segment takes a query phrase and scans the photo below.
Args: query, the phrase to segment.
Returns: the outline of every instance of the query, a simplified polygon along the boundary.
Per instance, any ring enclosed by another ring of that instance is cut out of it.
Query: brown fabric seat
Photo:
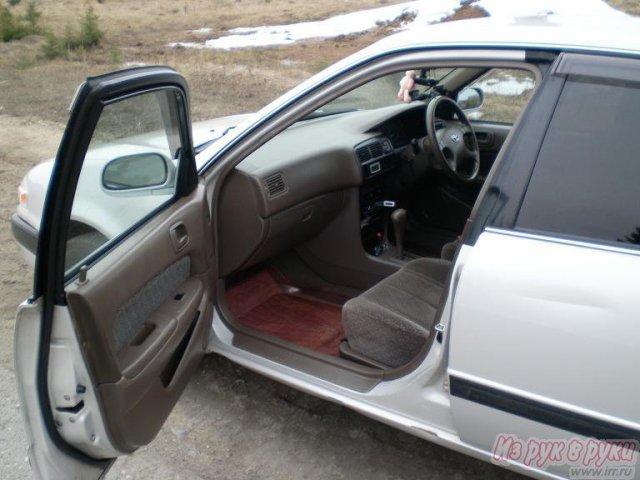
[[[391,367],[396,367],[406,364],[416,356],[431,333],[437,310],[451,264],[450,262],[442,259],[424,258],[412,261],[396,272],[357,297],[350,300],[343,306],[342,319],[349,347],[353,350],[371,359]]]
[[[460,244],[460,237],[455,240],[447,243],[442,247],[441,252],[441,258],[449,261],[453,261],[458,248]]]

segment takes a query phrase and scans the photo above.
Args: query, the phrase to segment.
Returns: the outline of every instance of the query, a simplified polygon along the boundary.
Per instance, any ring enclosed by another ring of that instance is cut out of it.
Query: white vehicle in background
[[[632,478],[636,475],[640,437],[639,343],[640,206],[640,19],[572,18],[547,14],[525,18],[472,20],[430,26],[393,35],[341,61],[290,91],[206,148],[196,151],[192,138],[187,81],[167,67],[138,68],[90,78],[79,88],[52,172],[43,212],[31,215],[38,235],[33,295],[18,309],[15,338],[15,368],[33,472],[41,479],[101,478],[116,458],[130,454],[154,440],[204,355],[216,354],[290,386],[350,408],[429,441],[535,478]],[[414,102],[404,104],[380,95],[380,85],[395,85],[407,70],[415,72]],[[506,101],[477,89],[491,77],[494,92],[504,83]],[[41,191],[50,167],[42,167],[41,178],[22,187]],[[77,220],[101,230],[102,239],[75,227]],[[515,78],[525,79],[526,90],[512,89]]]
[[[175,179],[175,163],[163,153],[157,142],[166,140],[163,131],[126,138],[126,144],[113,144],[95,150],[86,163],[83,173],[85,180],[79,184],[90,201],[76,206],[71,215],[71,237],[76,239],[78,255],[82,256],[82,239],[88,240],[90,236],[93,242],[104,242],[122,232],[138,217],[140,211],[146,212],[152,195],[170,195]],[[33,267],[37,245],[37,238],[47,190],[50,181],[55,159],[51,158],[33,167],[25,176],[18,187],[18,203],[16,212],[12,218],[12,230],[27,263]],[[252,114],[241,114],[193,123],[194,148],[207,148],[238,125],[250,118]],[[119,182],[118,177],[126,177],[125,183]]]

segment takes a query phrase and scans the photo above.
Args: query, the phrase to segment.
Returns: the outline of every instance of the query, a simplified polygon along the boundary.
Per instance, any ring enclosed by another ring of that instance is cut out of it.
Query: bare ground
[[[16,244],[11,235],[9,218],[14,213],[17,197],[17,186],[28,169],[42,159],[52,155],[57,147],[60,128],[42,120],[21,119],[0,115],[0,225],[0,276],[2,288],[0,301],[0,478],[15,479],[28,478],[29,468],[26,462],[26,445],[16,393],[13,365],[13,337],[14,317],[17,306],[30,295],[32,276],[31,270],[24,262]]]

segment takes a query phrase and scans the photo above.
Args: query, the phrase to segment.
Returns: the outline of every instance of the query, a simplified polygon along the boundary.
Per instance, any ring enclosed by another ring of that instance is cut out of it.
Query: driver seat
[[[362,294],[346,302],[342,311],[342,320],[349,349],[362,357],[372,360],[371,364],[378,364],[389,367],[399,367],[408,363],[418,354],[433,331],[436,315],[451,265],[450,261],[432,258],[421,258],[412,261]]]

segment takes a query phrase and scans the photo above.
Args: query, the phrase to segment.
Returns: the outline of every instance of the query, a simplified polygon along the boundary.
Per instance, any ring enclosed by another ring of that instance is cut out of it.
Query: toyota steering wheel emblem
[[[450,139],[455,143],[459,143],[460,139],[459,135],[454,133],[450,135]]]

